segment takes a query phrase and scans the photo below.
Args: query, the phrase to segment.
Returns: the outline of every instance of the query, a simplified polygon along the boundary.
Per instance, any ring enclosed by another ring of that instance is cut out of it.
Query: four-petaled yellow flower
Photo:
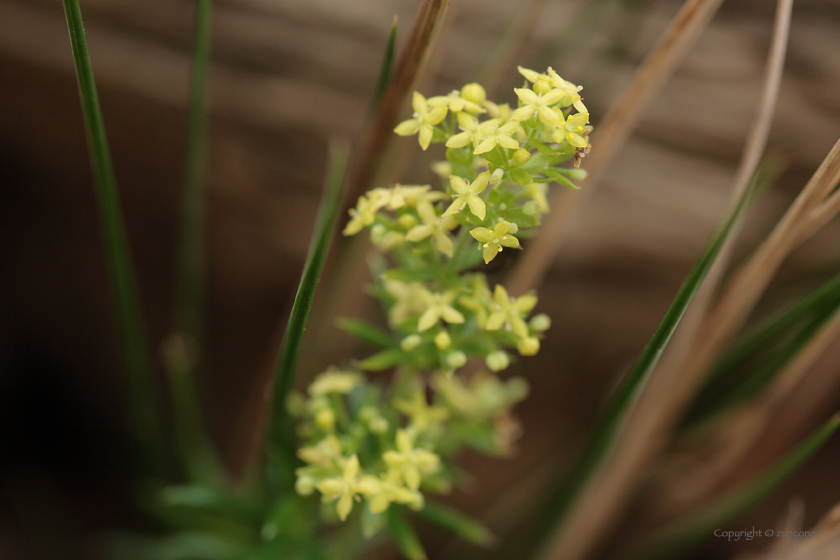
[[[378,193],[368,193],[369,197],[364,195],[359,197],[356,208],[348,210],[351,218],[343,231],[343,235],[348,236],[354,235],[363,229],[373,224],[376,212],[387,204],[387,198],[385,198]]]
[[[411,400],[397,399],[393,403],[395,408],[407,416],[411,417],[411,427],[418,432],[426,431],[430,426],[441,423],[448,418],[448,412],[442,408],[429,405],[423,392],[417,389],[412,395]]]
[[[582,86],[578,86],[561,78],[550,66],[547,71],[552,80],[553,86],[562,90],[567,94],[562,101],[561,106],[564,107],[572,105],[581,113],[589,113],[583,102],[581,97],[578,92],[582,90]]]
[[[415,448],[410,436],[403,430],[398,430],[396,437],[396,451],[388,451],[383,454],[383,458],[391,470],[396,472],[405,482],[409,489],[416,491],[419,487],[421,480],[421,474],[432,474],[439,468],[440,458],[436,454],[421,448]]]
[[[420,283],[406,283],[394,280],[389,280],[384,283],[385,290],[396,300],[389,310],[389,318],[393,325],[410,316],[422,313],[425,309],[419,298],[419,293],[424,289]]]
[[[418,322],[418,332],[422,332],[432,327],[438,323],[441,318],[448,323],[463,323],[465,320],[464,316],[451,305],[458,294],[456,290],[449,290],[443,293],[433,293],[426,289],[421,289],[418,293],[419,299],[426,307]]]
[[[506,148],[519,149],[519,142],[510,136],[519,130],[520,121],[512,120],[500,126],[499,121],[495,119],[491,119],[480,124],[476,132],[476,137],[480,139],[479,144],[475,147],[474,154],[482,154],[488,152],[493,149],[498,145]]]
[[[459,226],[458,222],[451,216],[446,216],[438,217],[433,206],[429,203],[424,201],[417,204],[417,211],[424,223],[416,226],[407,232],[406,239],[413,242],[417,242],[432,236],[437,247],[441,252],[451,258],[454,251],[454,244],[447,232]]]
[[[469,206],[471,213],[483,220],[486,214],[486,206],[479,194],[484,191],[488,183],[490,176],[490,172],[486,171],[477,176],[475,180],[471,183],[460,177],[454,175],[450,176],[451,189],[457,194],[453,195],[455,199],[450,206],[443,214],[443,216],[449,216],[461,212],[465,206]]]
[[[419,144],[423,150],[427,149],[431,141],[433,133],[433,127],[441,122],[445,117],[447,113],[447,109],[446,105],[434,107],[430,110],[426,99],[418,92],[414,92],[412,103],[414,111],[413,118],[400,123],[394,130],[399,136],[409,136],[419,132],[418,138]]]
[[[530,312],[537,303],[537,297],[532,294],[527,294],[517,298],[511,298],[505,288],[501,285],[496,285],[493,297],[494,303],[491,313],[485,325],[485,330],[498,330],[504,325],[506,329],[511,330],[518,336],[522,338],[528,337],[528,327],[522,317]]]
[[[503,220],[496,224],[493,231],[483,227],[474,228],[470,233],[476,240],[480,242],[480,249],[483,249],[483,256],[486,264],[494,259],[498,253],[502,251],[502,247],[519,248],[519,240],[511,234],[511,224]]]
[[[481,106],[474,102],[464,98],[458,90],[455,90],[446,95],[432,97],[427,100],[428,105],[436,107],[441,106],[446,106],[451,112],[458,112],[467,111],[473,113],[484,113],[485,111]]]
[[[317,485],[317,489],[324,495],[337,499],[336,510],[340,519],[344,521],[352,509],[354,500],[357,495],[369,496],[377,493],[379,489],[367,478],[358,478],[359,462],[355,454],[347,460],[341,477],[326,478]]]
[[[462,132],[454,135],[449,138],[445,145],[450,148],[460,148],[466,146],[471,142],[475,145],[480,141],[477,135],[479,127],[479,121],[473,116],[467,113],[458,113],[458,122]]]
[[[391,471],[381,479],[376,482],[379,491],[369,499],[370,511],[374,514],[382,513],[387,510],[391,503],[396,503],[408,505],[414,509],[422,509],[424,502],[423,496],[419,492],[411,490],[402,485],[401,479],[396,472]]]
[[[563,124],[563,118],[561,113],[554,111],[551,107],[561,101],[565,95],[562,90],[555,88],[544,94],[539,94],[527,88],[516,88],[514,91],[523,103],[523,106],[515,110],[511,118],[521,121],[529,120],[536,113],[541,121],[546,125],[558,127]]]
[[[571,145],[577,148],[584,148],[588,146],[588,140],[583,135],[589,117],[589,113],[579,113],[573,116],[569,115],[567,119],[562,126],[557,128],[553,134],[553,141],[560,143],[566,141]]]

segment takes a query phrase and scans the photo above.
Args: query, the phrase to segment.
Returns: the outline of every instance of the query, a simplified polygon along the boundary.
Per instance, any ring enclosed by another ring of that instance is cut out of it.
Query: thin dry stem
[[[653,374],[635,409],[631,413],[626,432],[617,446],[613,460],[598,473],[578,499],[577,506],[558,535],[548,558],[580,558],[586,555],[602,533],[615,519],[635,486],[635,481],[648,461],[665,446],[667,436],[701,380],[706,366],[690,361],[692,343],[704,324],[704,317],[718,283],[724,272],[736,235],[734,228],[716,259],[688,314],[684,318],[670,355]],[[792,0],[779,0],[760,108],[750,132],[734,182],[731,206],[737,205],[755,171],[765,147],[778,94],[789,31]]]
[[[423,0],[409,36],[394,70],[390,84],[384,96],[367,138],[357,160],[357,167],[349,187],[346,201],[352,202],[368,188],[379,167],[402,109],[420,77],[423,73],[435,44],[449,4],[449,0]]]
[[[552,209],[541,229],[541,234],[531,242],[505,283],[512,294],[520,294],[539,284],[558,251],[570,214],[586,197],[590,196],[607,167],[624,144],[650,104],[660,92],[671,75],[724,0],[688,0],[683,6],[661,38],[657,45],[637,72],[632,83],[598,126],[591,154],[585,162],[589,175],[582,190],[574,193],[566,190],[556,191],[549,202]]]

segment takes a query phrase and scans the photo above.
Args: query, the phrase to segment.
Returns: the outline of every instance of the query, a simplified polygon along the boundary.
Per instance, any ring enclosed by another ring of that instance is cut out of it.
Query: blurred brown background
[[[0,0],[0,537],[0,559],[81,558],[97,553],[94,535],[103,529],[138,523],[130,507],[133,460],[123,421],[122,378],[70,47],[61,4],[55,0]],[[725,203],[746,132],[757,105],[775,2],[754,0],[728,0],[705,31],[594,194],[574,218],[560,254],[541,289],[539,309],[555,320],[538,358],[518,361],[514,371],[527,376],[534,390],[520,413],[526,430],[516,458],[503,460],[465,456],[465,465],[476,477],[475,490],[453,497],[466,510],[500,520],[516,514],[510,491],[548,461],[564,460],[576,448],[618,374],[633,363],[713,229]],[[339,135],[358,142],[393,15],[399,16],[401,45],[419,4],[418,0],[219,0],[213,21],[211,165],[209,201],[208,350],[200,390],[210,429],[230,467],[240,472],[248,458],[274,339],[296,289],[321,190],[328,138]],[[81,4],[127,222],[151,341],[158,344],[169,328],[182,161],[184,149],[193,3],[185,0],[86,0]],[[840,4],[835,0],[796,1],[786,67],[769,147],[788,166],[758,204],[743,236],[741,255],[767,232],[840,135]],[[681,3],[676,1],[550,0],[515,62],[541,71],[549,64],[568,80],[582,84],[595,127]],[[453,0],[442,42],[422,89],[427,94],[445,93],[473,79],[521,5],[501,0]],[[793,494],[806,498],[806,527],[840,498],[837,478],[840,443],[836,437],[799,475],[735,527],[772,526]],[[834,223],[794,254],[756,313],[760,316],[840,270],[840,227]],[[803,394],[779,427],[779,445],[788,445],[839,406],[837,383],[818,395]],[[396,179],[413,184],[433,180],[424,160]],[[60,518],[74,522],[53,540],[37,538],[44,525]],[[495,100],[513,102],[512,87],[521,80],[511,66]],[[736,549],[713,541],[699,557],[723,558]],[[836,372],[840,350],[836,343],[819,366]],[[303,363],[302,376],[316,374],[317,360]],[[320,336],[340,338],[338,331],[322,323]],[[442,544],[429,544],[432,557],[443,557]],[[355,358],[368,350],[349,346]]]

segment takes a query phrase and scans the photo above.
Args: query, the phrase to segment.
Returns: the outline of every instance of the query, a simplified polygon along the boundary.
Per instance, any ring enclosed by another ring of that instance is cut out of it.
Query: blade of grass
[[[373,98],[369,110],[369,114],[374,113],[379,107],[383,97],[390,83],[393,66],[398,25],[398,19],[395,15],[385,50],[379,76]]]
[[[403,513],[393,506],[389,511],[387,525],[389,535],[401,553],[410,560],[425,560],[427,557],[425,552],[415,531]]]
[[[723,527],[775,489],[798,470],[834,433],[840,425],[840,414],[834,416],[780,460],[750,481],[727,493],[701,509],[664,527],[633,545],[617,557],[621,560],[655,560],[678,557],[712,535],[715,530]]]
[[[349,153],[346,146],[334,144],[331,148],[323,198],[318,213],[315,228],[299,286],[284,335],[276,365],[268,433],[271,443],[285,448],[291,445],[291,424],[288,420],[285,405],[288,394],[293,384],[305,326],[331,241],[336,229],[346,175]]]
[[[203,320],[205,261],[205,230],[208,136],[209,78],[209,63],[211,43],[212,0],[196,0],[194,41],[191,76],[187,142],[182,197],[181,222],[181,236],[177,264],[174,310],[174,329],[185,341],[192,352],[200,356]]]
[[[555,192],[549,204],[552,210],[541,226],[541,234],[531,241],[505,283],[512,295],[522,294],[539,283],[561,246],[560,239],[564,232],[569,216],[575,207],[591,194],[609,164],[625,143],[644,113],[724,0],[687,0],[636,74],[632,83],[612,107],[603,121],[596,126],[592,152],[585,163],[589,174],[580,193],[572,194],[563,189]]]
[[[792,359],[795,354],[840,307],[840,274],[801,300],[790,306],[754,330],[741,341],[724,353],[708,374],[706,385],[697,398],[685,421],[686,425],[699,421],[720,410],[726,405],[719,400],[729,400],[728,393],[741,387],[759,388]],[[796,331],[796,336],[781,350],[773,352],[772,364],[746,372],[746,376],[738,374],[738,369],[755,357],[763,348],[772,348],[773,342],[787,334],[790,339],[790,331]],[[762,372],[771,375],[762,381]],[[770,371],[765,371],[769,365],[777,365]]]
[[[100,107],[85,37],[84,28],[78,0],[62,0],[73,53],[96,191],[97,203],[111,284],[116,303],[124,366],[128,374],[128,387],[132,425],[144,463],[150,473],[162,474],[165,467],[165,456],[158,401],[147,345],[138,291],[135,282],[135,274]]]
[[[492,546],[496,539],[492,532],[483,524],[453,509],[439,503],[427,502],[424,507],[416,512],[417,516],[429,522],[440,526],[467,541],[480,546],[487,547]]]

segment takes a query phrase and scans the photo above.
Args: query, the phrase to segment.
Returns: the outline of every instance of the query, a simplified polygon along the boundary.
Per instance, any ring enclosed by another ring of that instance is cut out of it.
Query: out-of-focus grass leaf
[[[253,548],[248,545],[227,540],[211,533],[193,532],[181,532],[168,537],[155,539],[123,534],[112,536],[109,543],[112,556],[124,560],[240,560],[247,557]]]
[[[337,325],[344,331],[367,343],[384,348],[389,348],[394,346],[394,342],[388,333],[365,321],[351,318],[340,318]]]
[[[414,529],[403,513],[397,507],[391,507],[388,512],[387,529],[391,538],[401,553],[409,560],[425,560],[427,557],[425,552]]]
[[[111,285],[117,306],[117,313],[124,363],[128,374],[129,396],[133,426],[142,457],[149,472],[161,475],[165,469],[165,456],[158,400],[148,352],[139,296],[135,281],[134,267],[131,255],[99,101],[85,37],[84,27],[78,0],[62,0],[70,37],[81,101],[96,192],[97,203]]]
[[[684,423],[686,425],[694,423],[754,395],[769,383],[807,344],[820,329],[840,308],[840,274],[804,298],[785,309],[758,327],[725,352],[709,373],[705,387],[698,396]]]
[[[393,69],[398,23],[398,19],[395,15],[384,53],[379,75],[376,87],[369,111],[369,114],[373,114],[377,110],[390,83],[391,75]]]
[[[418,517],[444,528],[467,541],[480,546],[489,547],[495,542],[496,538],[488,528],[478,521],[442,504],[431,502],[426,502],[425,506],[416,513]]]
[[[268,433],[272,443],[286,447],[291,444],[291,424],[285,409],[285,402],[293,383],[306,323],[328,250],[336,228],[348,163],[349,151],[345,145],[333,145],[330,154],[324,194],[318,213],[315,229],[301,279],[281,346],[280,354],[276,365],[270,422]]]
[[[732,490],[700,510],[666,526],[640,541],[619,555],[620,560],[657,560],[678,557],[712,535],[716,529],[720,529],[777,487],[800,468],[831,436],[840,425],[840,415],[835,415],[784,457],[748,482]]]

